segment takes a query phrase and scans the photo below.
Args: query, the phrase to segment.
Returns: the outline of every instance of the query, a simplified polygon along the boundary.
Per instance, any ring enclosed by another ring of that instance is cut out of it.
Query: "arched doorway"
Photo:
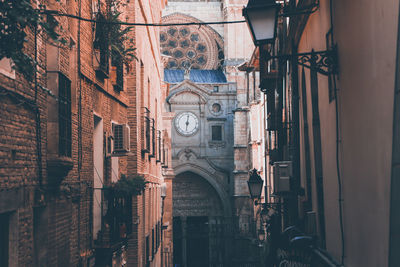
[[[175,266],[186,267],[222,266],[224,259],[224,233],[226,228],[226,224],[224,220],[224,209],[220,198],[216,190],[201,176],[192,172],[188,171],[177,175],[173,181],[173,219],[174,223],[173,227],[174,251],[174,262]]]

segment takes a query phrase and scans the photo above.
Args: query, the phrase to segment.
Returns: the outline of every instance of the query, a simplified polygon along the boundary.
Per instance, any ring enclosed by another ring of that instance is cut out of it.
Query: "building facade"
[[[136,55],[138,59],[134,64],[132,71],[127,77],[129,101],[128,115],[131,135],[131,153],[128,157],[128,174],[143,175],[147,181],[146,188],[142,194],[133,200],[133,217],[137,219],[133,226],[133,236],[128,242],[128,247],[133,249],[128,252],[128,266],[171,266],[172,257],[170,256],[171,244],[162,241],[168,240],[168,232],[173,225],[168,226],[168,221],[162,219],[163,212],[169,212],[165,208],[164,196],[161,195],[161,189],[164,182],[164,177],[168,178],[172,177],[169,152],[171,143],[169,139],[171,135],[170,131],[171,127],[168,123],[168,112],[164,112],[164,101],[166,97],[166,87],[162,84],[164,72],[159,48],[160,40],[159,27],[135,27],[131,36],[137,50]],[[132,1],[127,4],[128,21],[139,23],[161,23],[161,12],[167,1]],[[165,231],[167,237],[162,236]]]
[[[338,74],[335,78],[336,85],[329,82],[330,78],[299,67],[299,91],[301,95],[300,114],[300,133],[301,183],[306,185],[307,171],[310,171],[311,183],[308,199],[317,215],[317,232],[322,244],[338,261],[348,266],[396,266],[400,262],[393,252],[396,246],[388,241],[393,234],[390,230],[390,207],[394,205],[390,201],[391,176],[396,177],[395,171],[391,169],[393,148],[397,146],[393,143],[394,99],[394,86],[396,78],[396,57],[399,8],[399,1],[388,1],[378,5],[373,1],[368,2],[363,8],[356,8],[353,4],[321,1],[319,11],[309,17],[298,41],[298,51],[323,50],[337,45],[338,57]],[[310,167],[306,163],[307,149],[310,154]],[[385,45],[377,40],[385,38]],[[343,14],[342,10],[351,11]],[[306,138],[310,139],[307,146]],[[385,10],[384,14],[378,11]],[[316,124],[319,118],[320,125]]]
[[[252,266],[258,262],[258,251],[255,237],[254,208],[247,189],[248,171],[256,167],[264,177],[263,136],[263,100],[258,92],[253,96],[254,85],[247,84],[246,78],[249,74],[240,69],[250,58],[254,47],[244,23],[228,23],[213,25],[179,25],[162,28],[160,35],[161,53],[165,60],[165,74],[164,79],[169,86],[166,109],[171,115],[172,167],[176,176],[171,180],[172,192],[173,247],[174,264],[190,266]],[[245,3],[241,1],[169,1],[163,12],[163,23],[197,23],[242,20],[241,9]]]
[[[159,50],[159,33],[157,28],[137,27],[125,34],[120,33],[127,27],[105,22],[109,20],[148,23],[159,23],[165,1],[132,1],[121,6],[119,1],[61,1],[40,1],[32,8],[45,8],[53,13],[43,15],[64,41],[57,43],[38,26],[25,29],[27,36],[23,51],[38,63],[31,81],[13,68],[10,59],[2,58],[0,62],[1,125],[0,196],[0,266],[170,266],[168,256],[162,252],[164,248],[168,251],[172,245],[164,241],[164,232],[171,231],[162,222],[165,194],[164,179],[172,176],[168,156],[170,149],[168,116],[163,107],[167,88],[162,84],[163,72]],[[125,60],[112,48],[119,45],[135,46],[137,60]],[[127,183],[134,183],[127,192]]]
[[[275,118],[266,128],[273,138],[267,152],[273,158],[270,162],[291,161],[293,165],[290,194],[295,197],[280,197],[285,208],[282,220],[283,226],[297,225],[306,233],[317,238],[317,244],[326,255],[324,265],[337,266],[395,266],[399,264],[398,251],[398,213],[394,207],[398,190],[397,154],[398,140],[398,93],[398,53],[399,1],[378,2],[370,1],[361,7],[351,3],[328,1],[285,1],[286,8],[282,12],[301,10],[314,3],[317,9],[307,14],[292,16],[287,21],[280,18],[276,46],[260,46],[260,67],[268,65],[260,75],[260,80],[273,81],[273,85],[262,87],[267,93],[268,118]],[[291,58],[280,56],[280,62],[266,59],[265,52],[275,55],[295,55]],[[312,54],[316,57],[301,58],[301,53]],[[319,51],[333,52],[331,59]],[[274,183],[267,178],[270,186],[274,192]]]

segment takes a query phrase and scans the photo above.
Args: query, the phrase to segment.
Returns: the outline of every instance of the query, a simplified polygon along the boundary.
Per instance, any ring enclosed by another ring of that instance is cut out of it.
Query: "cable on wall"
[[[336,167],[337,171],[338,191],[339,218],[340,222],[341,246],[341,265],[344,266],[345,248],[344,234],[343,215],[343,202],[342,181],[340,169],[340,161],[339,156],[341,138],[340,140],[339,118],[338,103],[337,89],[336,78],[334,75],[333,80],[335,103],[335,110],[336,132]],[[330,21],[332,34],[331,35],[331,43],[334,43],[334,35],[333,12],[333,2],[334,1],[330,0]]]

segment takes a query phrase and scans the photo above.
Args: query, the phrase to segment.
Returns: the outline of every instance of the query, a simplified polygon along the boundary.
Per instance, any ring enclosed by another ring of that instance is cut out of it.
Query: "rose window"
[[[180,26],[173,26],[162,28],[160,33],[161,53],[165,55],[169,56],[164,66],[169,69],[218,69],[222,67],[224,58],[223,45],[223,41],[219,34],[214,31],[209,25],[203,25],[200,27],[197,25],[184,25]],[[163,17],[163,23],[183,23],[194,22],[194,18],[179,14]]]

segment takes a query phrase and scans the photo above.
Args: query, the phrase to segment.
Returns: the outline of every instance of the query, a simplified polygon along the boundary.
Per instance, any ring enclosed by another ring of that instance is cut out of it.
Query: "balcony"
[[[116,249],[125,244],[127,239],[132,232],[132,196],[119,196],[112,188],[94,189],[96,190],[101,190],[102,197],[101,206],[101,228],[97,233],[97,237],[94,241],[95,249]]]

